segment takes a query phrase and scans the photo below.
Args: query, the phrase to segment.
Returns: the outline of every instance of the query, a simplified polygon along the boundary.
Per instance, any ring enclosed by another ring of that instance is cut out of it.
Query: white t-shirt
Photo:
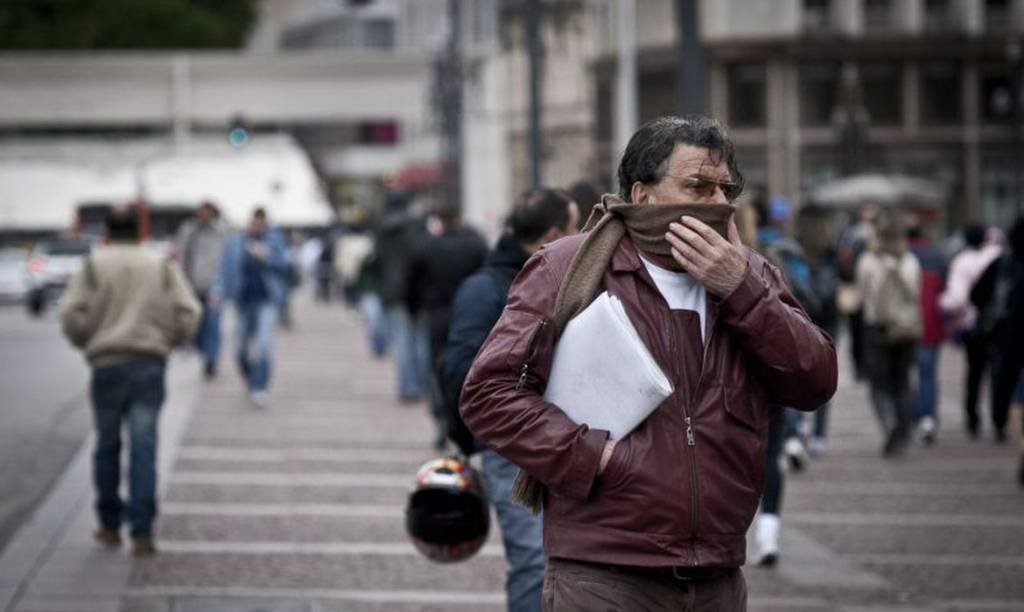
[[[703,285],[685,272],[676,272],[664,269],[652,263],[642,257],[640,258],[658,289],[672,310],[689,310],[698,313],[703,343],[706,334],[706,291]]]

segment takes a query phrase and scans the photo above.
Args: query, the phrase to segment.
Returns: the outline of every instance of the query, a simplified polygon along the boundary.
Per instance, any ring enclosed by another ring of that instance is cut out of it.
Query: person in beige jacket
[[[165,363],[168,353],[194,336],[202,309],[178,266],[139,244],[139,220],[133,209],[111,211],[106,221],[108,243],[86,258],[80,270],[71,279],[59,309],[63,331],[72,344],[83,351],[92,368],[91,395],[97,438],[93,464],[99,525],[95,538],[105,546],[116,547],[121,545],[120,527],[123,520],[130,522],[135,555],[154,554],[152,527],[157,511],[155,465],[158,415],[165,396]],[[122,423],[127,423],[130,439],[129,500],[126,505],[119,495],[121,436]]]

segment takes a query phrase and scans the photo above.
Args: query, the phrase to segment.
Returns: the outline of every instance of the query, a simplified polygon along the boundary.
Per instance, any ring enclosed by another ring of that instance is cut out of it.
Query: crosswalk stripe
[[[407,542],[316,542],[266,541],[203,541],[161,540],[159,544],[161,553],[168,553],[262,555],[274,554],[291,555],[324,555],[347,556],[378,555],[383,556],[421,556],[412,544]],[[487,557],[501,557],[503,554],[501,545],[485,545],[476,555]]]
[[[171,475],[171,483],[176,484],[270,486],[347,486],[377,488],[396,488],[411,489],[414,483],[413,475],[335,473],[331,472],[309,473],[239,472],[178,471]]]
[[[305,447],[289,448],[242,447],[236,448],[208,446],[183,446],[178,452],[178,459],[215,460],[262,463],[266,462],[353,461],[405,464],[424,462],[431,457],[429,452],[405,449],[322,449]]]
[[[393,505],[307,503],[198,503],[168,502],[161,505],[161,514],[167,516],[261,517],[292,516],[346,517],[371,518],[394,518],[404,516],[403,508]]]
[[[962,567],[969,567],[982,565],[989,566],[1024,567],[1024,555],[970,555],[948,554],[937,555],[923,554],[881,554],[869,553],[844,555],[860,564],[926,566],[937,567],[941,566]]]
[[[1013,515],[976,515],[930,514],[872,513],[868,514],[854,513],[815,513],[787,512],[784,516],[785,522],[801,525],[833,526],[838,525],[885,526],[956,527],[1024,528],[1024,517]]]
[[[268,589],[222,588],[158,587],[135,587],[126,594],[130,597],[180,597],[185,596],[208,597],[271,598],[279,599],[292,598],[306,600],[311,599],[327,599],[382,603],[460,604],[464,605],[505,604],[505,596],[504,592],[472,591],[379,590],[307,589]]]

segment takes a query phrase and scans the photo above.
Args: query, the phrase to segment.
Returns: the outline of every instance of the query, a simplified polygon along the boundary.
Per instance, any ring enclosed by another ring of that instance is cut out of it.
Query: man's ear
[[[552,226],[546,231],[539,242],[539,244],[543,245],[553,241],[564,236],[565,232],[556,226]]]
[[[635,204],[645,204],[649,202],[650,197],[650,193],[647,185],[639,181],[635,181],[631,188],[631,201]]]

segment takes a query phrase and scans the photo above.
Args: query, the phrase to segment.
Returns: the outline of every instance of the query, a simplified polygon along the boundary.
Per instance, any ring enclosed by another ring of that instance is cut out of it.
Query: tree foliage
[[[0,5],[0,49],[17,50],[172,49],[205,48],[236,48],[242,45],[257,17],[256,0],[1,0]]]

